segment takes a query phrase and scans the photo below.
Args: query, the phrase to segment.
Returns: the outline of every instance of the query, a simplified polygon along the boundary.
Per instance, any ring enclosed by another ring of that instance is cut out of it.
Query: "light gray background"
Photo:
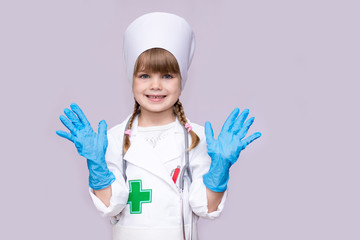
[[[211,120],[217,135],[227,116],[234,107],[249,108],[251,116],[257,116],[251,132],[261,131],[264,135],[245,150],[231,170],[228,201],[221,218],[215,221],[202,220],[199,225],[201,239],[290,240],[356,240],[360,239],[359,148],[360,119],[359,108],[360,18],[358,1],[341,0],[255,1],[164,1],[120,1],[70,0],[54,1],[0,1],[1,155],[1,239],[111,239],[111,229],[107,219],[100,217],[88,196],[86,163],[77,153],[73,145],[56,136],[55,131],[64,128],[58,119],[64,108],[74,101],[81,106],[94,126],[104,118],[110,127],[120,123],[132,110],[133,102],[129,84],[125,78],[122,54],[122,35],[127,25],[139,15],[153,11],[164,11],[177,14],[187,19],[196,33],[197,48],[186,86],[181,98],[188,116],[192,121],[203,125],[206,120]]]

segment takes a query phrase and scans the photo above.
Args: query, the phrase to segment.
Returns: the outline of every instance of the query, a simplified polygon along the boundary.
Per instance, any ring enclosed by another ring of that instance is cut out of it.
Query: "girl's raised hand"
[[[99,124],[98,133],[95,133],[85,115],[78,105],[74,103],[70,105],[71,109],[65,108],[64,112],[66,116],[62,115],[60,117],[61,122],[69,129],[70,133],[62,131],[55,131],[58,135],[71,141],[74,143],[80,155],[88,159],[96,159],[105,154],[108,142],[107,139],[107,124],[103,119]]]
[[[229,169],[238,159],[241,151],[250,143],[261,136],[260,132],[255,133],[244,139],[250,127],[254,121],[254,116],[246,121],[245,121],[249,113],[249,109],[243,110],[239,116],[239,108],[234,109],[225,122],[219,135],[217,140],[215,140],[213,130],[210,122],[205,122],[205,131],[208,153],[211,158],[211,165],[208,173],[203,176],[204,184],[211,190],[217,192],[222,192],[226,190],[229,177]]]
[[[74,143],[77,150],[80,155],[86,158],[90,174],[89,179],[89,183],[90,187],[96,190],[102,189],[110,185],[115,179],[114,175],[108,170],[105,159],[105,155],[108,144],[107,133],[107,123],[103,120],[99,122],[98,133],[94,132],[84,113],[77,104],[74,103],[70,105],[71,109],[65,108],[64,112],[66,116],[61,115],[60,118],[61,122],[69,129],[70,133],[63,131],[55,131],[58,135],[69,140]]]

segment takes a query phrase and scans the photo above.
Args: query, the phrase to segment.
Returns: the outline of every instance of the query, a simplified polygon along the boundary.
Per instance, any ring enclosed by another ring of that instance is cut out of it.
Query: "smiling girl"
[[[65,116],[60,116],[61,121],[71,132],[56,131],[59,135],[74,142],[79,154],[86,158],[89,170],[90,195],[95,205],[102,215],[110,217],[113,224],[113,240],[167,239],[198,239],[197,230],[197,222],[200,217],[211,219],[218,217],[223,209],[227,194],[227,185],[231,165],[236,162],[240,153],[247,145],[260,136],[260,132],[243,139],[255,118],[246,119],[249,111],[245,109],[240,115],[237,107],[228,117],[217,140],[215,141],[210,123],[206,123],[205,128],[189,121],[185,115],[183,107],[179,99],[187,78],[187,71],[190,65],[194,50],[194,35],[187,21],[175,15],[164,13],[151,13],[142,16],[134,21],[125,32],[124,43],[125,62],[135,101],[134,111],[124,122],[107,131],[106,121],[100,121],[98,133],[94,132],[84,114],[77,104],[72,104],[71,109],[65,109]]]

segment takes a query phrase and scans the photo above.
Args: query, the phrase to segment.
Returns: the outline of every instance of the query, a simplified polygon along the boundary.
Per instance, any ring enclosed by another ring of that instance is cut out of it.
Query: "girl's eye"
[[[163,77],[163,78],[168,79],[172,79],[173,77],[173,76],[169,74],[165,74]]]
[[[142,74],[138,77],[144,79],[151,77],[147,74]]]

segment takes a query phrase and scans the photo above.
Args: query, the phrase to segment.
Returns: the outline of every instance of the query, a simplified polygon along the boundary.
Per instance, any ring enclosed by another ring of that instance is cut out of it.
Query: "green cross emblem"
[[[130,204],[130,213],[133,214],[141,214],[142,212],[142,204],[145,203],[151,203],[152,201],[152,190],[150,189],[142,189],[142,181],[140,180],[129,180],[129,195],[128,202],[126,203]]]

